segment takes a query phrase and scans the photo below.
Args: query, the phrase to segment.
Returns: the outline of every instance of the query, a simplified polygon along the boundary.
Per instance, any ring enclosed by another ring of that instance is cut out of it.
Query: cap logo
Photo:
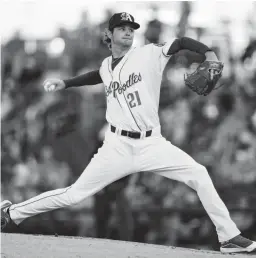
[[[121,14],[121,20],[124,21],[131,21],[132,23],[132,19],[130,15],[130,14],[124,12],[124,13]]]

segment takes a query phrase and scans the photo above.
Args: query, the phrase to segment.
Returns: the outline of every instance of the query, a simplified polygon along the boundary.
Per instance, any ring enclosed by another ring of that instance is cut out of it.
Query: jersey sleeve
[[[99,71],[99,73],[103,81],[104,81],[103,78],[104,78],[104,74],[102,73],[104,73],[104,69],[108,64],[108,58],[106,58],[102,61]]]
[[[159,44],[149,44],[151,45],[150,54],[153,60],[152,61],[154,64],[157,71],[157,72],[161,73],[163,72],[166,65],[172,55],[168,55],[168,51],[174,40],[172,40],[165,43]]]
[[[99,73],[102,79],[102,70],[103,68],[102,67],[103,63],[102,63],[99,69]]]

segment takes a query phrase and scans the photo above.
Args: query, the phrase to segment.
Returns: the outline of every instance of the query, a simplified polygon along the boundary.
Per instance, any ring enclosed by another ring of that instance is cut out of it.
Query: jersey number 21
[[[127,94],[127,97],[129,101],[129,104],[131,108],[141,105],[141,102],[138,91],[133,92],[135,93],[131,93]]]

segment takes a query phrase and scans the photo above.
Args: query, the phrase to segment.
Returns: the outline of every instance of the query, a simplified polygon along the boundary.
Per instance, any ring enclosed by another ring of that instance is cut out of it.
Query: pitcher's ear
[[[107,28],[105,28],[105,35],[109,38],[111,39],[112,37],[112,33],[114,33]]]

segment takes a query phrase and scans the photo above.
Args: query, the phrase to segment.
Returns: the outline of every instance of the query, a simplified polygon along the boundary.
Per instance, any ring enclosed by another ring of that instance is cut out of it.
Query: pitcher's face
[[[134,35],[134,30],[131,26],[127,25],[120,25],[122,26],[115,27],[112,34],[112,45],[117,45],[125,47],[131,47],[133,43]]]

